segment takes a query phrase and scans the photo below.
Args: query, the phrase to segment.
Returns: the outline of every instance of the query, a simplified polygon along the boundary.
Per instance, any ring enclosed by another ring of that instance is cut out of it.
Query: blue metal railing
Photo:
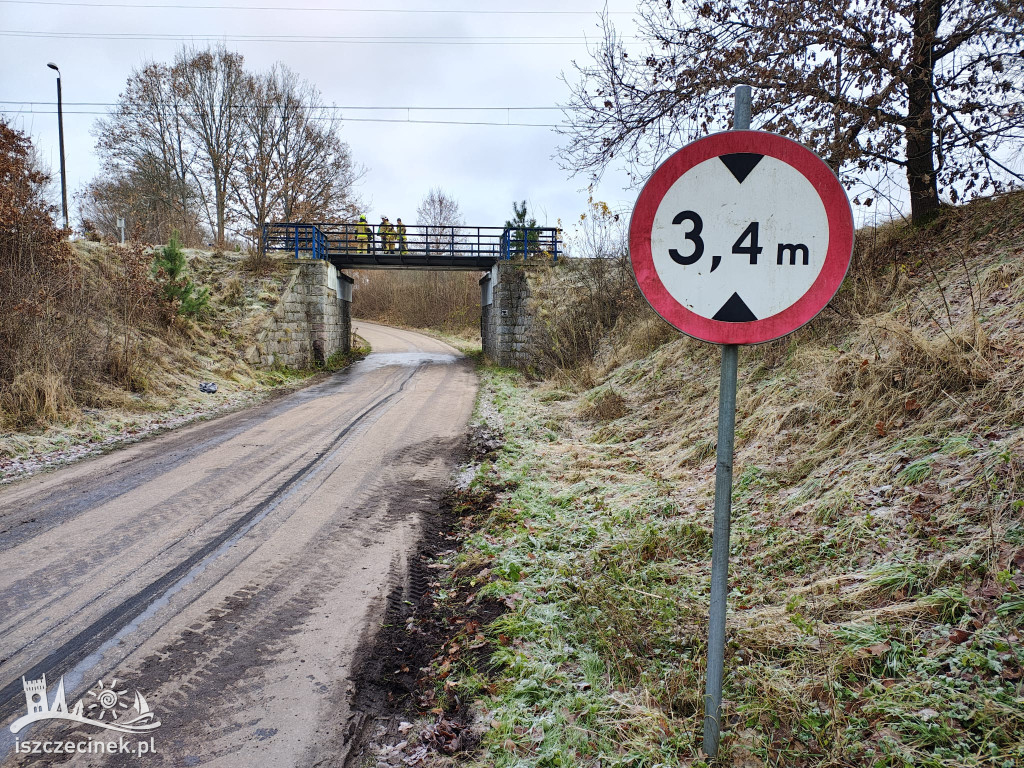
[[[521,257],[525,260],[533,256],[545,256],[551,258],[554,263],[558,261],[560,229],[534,227],[532,228],[506,228],[503,232],[500,239],[500,247],[501,259],[510,260]]]
[[[294,251],[294,258],[300,258],[301,253],[308,253],[311,259],[329,259],[329,245],[326,237],[317,224],[303,223],[295,224],[282,224],[264,225],[263,230],[265,247],[269,250],[285,250]]]
[[[263,237],[266,250],[292,251],[295,256],[329,260],[349,266],[386,267],[400,266],[413,267],[490,268],[494,261],[539,258],[557,260],[561,250],[561,231],[556,228],[522,228],[410,225],[401,227],[348,223],[271,223],[264,226]]]

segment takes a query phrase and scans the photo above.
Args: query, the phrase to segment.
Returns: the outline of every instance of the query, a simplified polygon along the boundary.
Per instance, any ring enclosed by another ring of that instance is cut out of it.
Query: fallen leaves
[[[420,732],[420,743],[425,747],[431,747],[444,754],[451,755],[461,750],[463,745],[462,726],[453,721],[441,716],[435,724],[429,725]]]
[[[971,637],[971,633],[963,629],[955,628],[950,631],[948,638],[951,643],[956,644],[961,644],[967,641]]]
[[[858,649],[857,656],[861,658],[874,657],[879,657],[885,655],[891,648],[891,644],[887,641],[874,644]]]
[[[415,765],[423,761],[423,759],[428,755],[428,749],[425,747],[419,747],[407,756],[401,759],[403,763],[410,766]]]

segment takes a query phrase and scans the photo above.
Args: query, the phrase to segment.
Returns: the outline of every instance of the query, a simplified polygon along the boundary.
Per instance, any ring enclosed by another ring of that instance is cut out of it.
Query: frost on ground
[[[201,317],[142,322],[131,335],[137,354],[130,383],[113,375],[109,363],[87,373],[72,389],[74,397],[57,415],[15,418],[10,410],[0,414],[0,435],[0,485],[140,440],[147,436],[262,401],[270,391],[308,376],[311,372],[257,370],[244,361],[244,354],[273,312],[293,267],[289,259],[270,259],[260,273],[247,269],[245,254],[187,250],[190,279],[210,290],[210,304]],[[109,265],[118,263],[119,248],[78,240],[72,245],[87,283],[99,291],[109,280]],[[81,357],[107,352],[119,320],[101,306],[88,321],[95,327],[92,337],[100,350],[82,350]],[[200,382],[217,392],[200,392]]]
[[[83,411],[83,420],[72,428],[60,430],[56,435],[22,436],[5,436],[1,450],[19,452],[14,455],[0,455],[0,486],[52,469],[137,442],[149,436],[224,414],[236,409],[253,405],[264,399],[270,393],[244,391],[210,396],[211,403],[200,403],[157,414],[111,416],[100,411]]]
[[[859,768],[1017,767],[1024,764],[1024,444],[1024,194],[953,211],[937,226],[920,231],[895,226],[863,236],[878,241],[856,266],[828,313],[789,338],[740,352],[722,748],[716,765]],[[715,348],[678,338],[634,357],[617,348],[613,363],[537,384],[501,369],[485,371],[478,412],[501,415],[502,447],[481,464],[473,490],[490,496],[483,518],[441,576],[437,602],[455,611],[490,599],[506,611],[455,641],[461,646],[479,633],[493,650],[486,661],[444,657],[432,666],[440,701],[473,700],[478,719],[489,724],[478,751],[458,764],[508,768],[535,766],[708,766],[701,749],[720,353]]]
[[[469,428],[469,444],[470,454],[474,457],[489,456],[502,447],[503,443],[502,437],[504,421],[501,413],[489,397],[483,397],[478,400],[474,419]],[[481,470],[482,464],[478,461],[472,460],[457,471],[453,479],[454,489],[461,494],[468,491]]]

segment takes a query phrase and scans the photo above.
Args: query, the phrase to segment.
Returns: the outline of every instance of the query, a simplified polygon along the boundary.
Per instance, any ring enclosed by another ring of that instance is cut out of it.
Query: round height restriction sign
[[[630,256],[637,283],[648,302],[662,317],[687,335],[716,344],[754,344],[780,338],[812,320],[834,296],[847,272],[853,248],[853,218],[846,192],[832,170],[816,155],[798,143],[775,134],[757,131],[730,131],[707,136],[680,149],[657,169],[639,195],[630,224]]]

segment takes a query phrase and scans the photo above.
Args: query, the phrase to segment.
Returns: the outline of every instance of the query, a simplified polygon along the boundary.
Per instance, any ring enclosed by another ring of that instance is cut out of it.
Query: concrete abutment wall
[[[353,280],[325,260],[299,260],[283,293],[273,316],[246,355],[248,362],[265,367],[282,366],[294,368],[308,368],[321,364],[337,352],[348,352],[351,348],[351,307]]]

